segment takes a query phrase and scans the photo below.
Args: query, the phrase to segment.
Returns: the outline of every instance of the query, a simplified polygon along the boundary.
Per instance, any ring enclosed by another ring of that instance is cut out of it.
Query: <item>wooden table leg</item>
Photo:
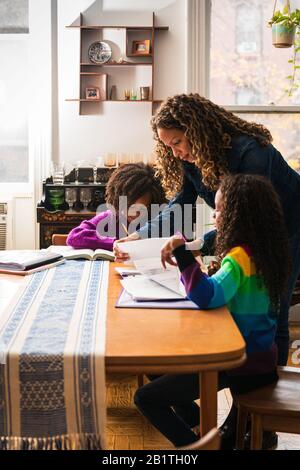
[[[200,432],[202,437],[208,433],[213,428],[217,427],[217,403],[218,381],[218,372],[212,371],[201,371],[200,374],[200,407],[201,411]]]

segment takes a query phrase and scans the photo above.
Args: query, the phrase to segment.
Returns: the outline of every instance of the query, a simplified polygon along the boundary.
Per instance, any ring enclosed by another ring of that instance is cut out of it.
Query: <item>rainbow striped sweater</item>
[[[246,343],[247,360],[242,366],[230,371],[229,375],[239,376],[268,374],[275,370],[277,361],[277,349],[275,343],[276,319],[270,310],[270,299],[261,279],[257,276],[255,266],[249,249],[244,246],[235,247],[225,256],[217,273],[210,277],[201,272],[199,265],[190,251],[186,250],[184,245],[173,251],[182,275],[182,280],[185,286],[188,298],[197,304],[200,309],[211,309],[226,305],[231,313]]]

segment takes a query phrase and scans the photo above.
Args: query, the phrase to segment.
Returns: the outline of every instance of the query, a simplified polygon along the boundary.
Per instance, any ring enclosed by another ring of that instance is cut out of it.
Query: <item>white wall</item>
[[[110,0],[105,1],[105,12],[101,0],[94,2],[83,0],[58,0],[58,47],[59,123],[58,128],[59,140],[58,151],[60,160],[71,162],[94,159],[108,152],[141,153],[150,154],[153,146],[152,133],[149,123],[151,116],[151,105],[147,103],[134,104],[102,103],[102,114],[89,116],[79,116],[77,102],[66,102],[65,98],[78,98],[79,82],[79,30],[64,28],[75,21],[80,12],[84,13],[86,24],[101,24],[105,21],[115,20],[113,24],[128,24],[129,19],[134,24],[151,24],[151,3],[156,6],[157,24],[170,26],[169,32],[162,32],[156,44],[157,52],[155,82],[155,99],[162,99],[177,93],[185,92],[186,74],[185,66],[186,60],[186,0],[167,0],[160,2],[161,7],[157,8],[158,2],[150,2],[146,0],[131,0],[128,5],[128,11],[124,11],[127,2],[121,2],[111,1],[111,11],[108,11]],[[125,4],[121,11],[116,10],[118,4]],[[143,3],[145,7],[145,12],[141,11]],[[121,69],[119,73],[127,73]]]

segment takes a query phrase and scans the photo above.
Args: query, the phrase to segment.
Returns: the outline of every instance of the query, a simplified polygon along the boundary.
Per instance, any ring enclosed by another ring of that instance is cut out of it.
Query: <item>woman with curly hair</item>
[[[119,226],[120,196],[126,196],[128,204],[127,211],[127,216],[124,221],[127,226],[134,220],[141,215],[141,210],[148,217],[148,210],[152,204],[162,205],[166,200],[165,195],[159,179],[155,175],[155,169],[150,165],[141,163],[123,165],[113,172],[108,182],[106,189],[106,203],[112,206],[115,211],[107,210],[97,215],[92,219],[83,221],[80,225],[72,230],[68,236],[67,241],[67,245],[77,249],[82,248],[96,249],[100,248],[112,251],[114,243],[117,237],[111,237],[106,235],[104,229],[102,234],[100,228],[109,223],[115,228],[116,236],[119,232]]]
[[[156,142],[157,169],[167,196],[173,198],[168,208],[158,217],[147,224],[136,233],[132,234],[131,239],[150,237],[159,224],[169,223],[174,205],[195,204],[197,197],[203,198],[208,205],[213,208],[215,193],[223,177],[232,174],[251,174],[264,176],[271,181],[281,201],[288,234],[293,265],[286,295],[282,298],[276,339],[279,351],[278,365],[286,365],[289,351],[289,338],[288,317],[290,300],[300,269],[300,176],[291,168],[272,144],[272,137],[269,131],[261,125],[243,120],[207,99],[196,94],[185,95],[183,94],[167,99],[151,122]],[[116,243],[115,252],[118,260],[126,259],[126,254],[122,254]],[[207,235],[207,247],[212,237]],[[266,235],[272,240],[273,232]]]
[[[204,274],[182,235],[174,235],[164,246],[161,253],[163,266],[167,263],[174,264],[174,256],[181,272],[187,295],[200,309],[212,309],[227,305],[229,310],[245,341],[247,358],[243,365],[235,369],[219,373],[219,389],[230,388],[233,393],[237,394],[249,392],[277,380],[277,349],[275,338],[280,299],[286,290],[289,276],[289,254],[287,233],[280,201],[271,183],[264,178],[257,176],[240,174],[223,178],[215,198],[215,223],[217,231],[216,254],[220,264],[219,270],[212,276]],[[140,411],[176,446],[182,446],[194,442],[199,438],[192,430],[199,422],[199,409],[194,400],[199,399],[199,378],[197,373],[188,375],[166,375],[158,377],[150,377],[151,381],[136,392],[135,402]],[[236,410],[233,406],[231,413],[231,447],[234,443],[236,420]]]

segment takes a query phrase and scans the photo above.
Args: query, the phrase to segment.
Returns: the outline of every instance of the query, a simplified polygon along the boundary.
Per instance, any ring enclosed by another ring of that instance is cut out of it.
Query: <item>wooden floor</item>
[[[107,378],[107,402],[108,418],[107,425],[108,447],[111,450],[161,450],[171,449],[172,445],[141,416],[133,403],[133,396],[137,386],[137,378],[134,376],[109,375]],[[231,396],[228,389],[218,393],[218,425],[221,425],[228,413],[231,406]],[[300,435],[284,434],[279,434],[279,442],[278,449],[283,450],[296,449],[300,450]],[[293,337],[300,339],[300,327],[298,331],[293,330]],[[291,358],[295,350],[290,350],[290,356],[289,365],[294,366],[291,362]]]

